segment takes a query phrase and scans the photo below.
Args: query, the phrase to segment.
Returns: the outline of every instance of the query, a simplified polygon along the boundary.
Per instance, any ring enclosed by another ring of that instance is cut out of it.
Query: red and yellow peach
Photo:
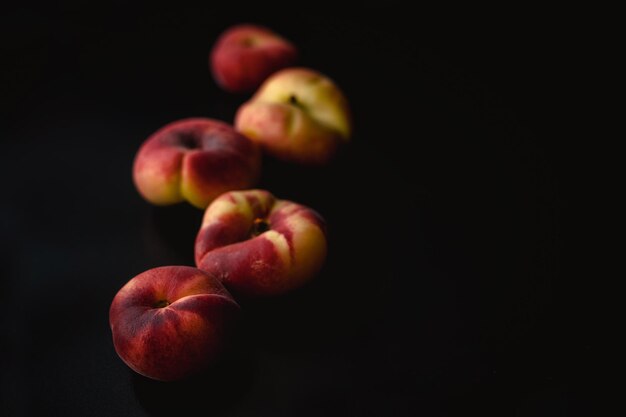
[[[123,361],[133,370],[150,378],[166,381],[181,379],[201,371],[216,361],[228,342],[231,329],[239,313],[239,306],[219,281],[210,275],[195,268],[183,266],[168,266],[148,270],[136,276],[119,290],[110,307],[109,318],[115,350]]]
[[[205,208],[215,197],[229,190],[244,189],[254,185],[260,174],[261,156],[258,147],[246,137],[225,123],[215,120],[203,118],[190,118],[171,123],[162,128],[148,138],[139,149],[134,162],[133,173],[134,182],[141,195],[148,201],[157,205],[167,205],[187,201],[198,208]]]
[[[294,64],[297,57],[297,50],[292,43],[265,27],[248,24],[232,26],[221,34],[211,51],[210,64],[214,78],[221,87],[230,92],[252,92],[269,76],[276,71]]]
[[[297,163],[313,165],[325,164],[331,160],[340,145],[349,142],[352,130],[350,112],[347,100],[342,92],[332,80],[316,71],[303,68],[288,68],[274,74],[266,80],[254,96],[240,107],[235,117],[235,127],[246,136],[259,143],[266,152],[277,158]]]
[[[206,210],[201,227],[196,239],[195,250],[196,266],[221,280],[228,289],[236,295],[247,297],[255,297],[279,295],[301,286],[315,276],[323,265],[327,250],[325,222],[317,212],[305,206],[289,201],[276,199],[272,194],[263,190],[231,191],[218,197]]]

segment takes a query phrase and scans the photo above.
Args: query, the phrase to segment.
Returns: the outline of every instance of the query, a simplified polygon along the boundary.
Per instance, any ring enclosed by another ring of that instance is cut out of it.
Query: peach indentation
[[[251,233],[252,236],[258,236],[267,231],[270,230],[270,225],[268,221],[266,219],[262,218],[256,218],[253,222]]]

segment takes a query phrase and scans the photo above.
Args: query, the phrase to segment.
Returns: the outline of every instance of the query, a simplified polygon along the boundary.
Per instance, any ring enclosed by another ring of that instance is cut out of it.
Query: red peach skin
[[[110,307],[109,317],[115,350],[123,361],[136,372],[153,379],[167,381],[182,379],[205,369],[217,359],[227,343],[230,331],[239,313],[239,306],[219,281],[199,269],[183,266],[168,266],[148,270],[131,279],[116,295]]]
[[[216,199],[206,210],[202,225],[196,239],[195,250],[196,265],[222,281],[227,288],[237,295],[250,298],[283,294],[303,285],[317,274],[323,265],[327,251],[325,224],[320,215],[312,209],[290,201],[278,200],[269,192],[262,190],[245,190],[225,193]]]
[[[232,26],[221,34],[213,48],[210,57],[210,64],[213,75],[217,83],[224,89],[230,92],[252,92],[269,76],[276,71],[293,65],[297,58],[297,49],[292,43],[265,27],[248,24]]]
[[[204,208],[216,197],[226,191],[247,188],[256,183],[260,174],[261,158],[260,151],[254,143],[225,123],[216,120],[201,118],[191,118],[171,123],[162,128],[147,139],[140,148],[134,161],[133,174],[134,183],[142,196],[148,201],[157,205],[167,205],[187,201],[199,208]]]

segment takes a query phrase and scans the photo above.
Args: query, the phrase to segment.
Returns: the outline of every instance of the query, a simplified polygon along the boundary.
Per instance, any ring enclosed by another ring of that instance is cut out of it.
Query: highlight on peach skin
[[[195,244],[195,260],[198,267],[221,280],[234,295],[250,298],[282,294],[301,286],[314,277],[322,267],[327,253],[327,243],[325,222],[317,212],[310,208],[290,201],[277,199],[267,191],[261,190],[231,191],[220,196],[207,208]]]
[[[195,268],[184,266],[167,266],[148,270],[136,276],[120,289],[110,307],[109,318],[115,350],[121,359],[134,371],[152,379],[167,381],[182,379],[203,370],[216,361],[227,344],[238,316],[240,308],[220,282],[206,273]]]
[[[232,26],[220,35],[213,48],[210,55],[210,62],[211,70],[216,81],[222,88],[230,92],[252,92],[269,76],[276,71],[293,65],[297,58],[297,49],[291,42],[267,28],[261,26],[249,24]]]
[[[274,74],[264,83],[252,98],[238,109],[235,120],[235,128],[260,144],[267,153],[277,158],[301,164],[320,165],[329,162],[337,151],[339,146],[349,141],[352,131],[350,112],[347,100],[337,85],[329,78],[314,70],[302,68],[288,68]]]
[[[186,201],[199,208],[204,208],[217,196],[227,191],[248,188],[255,184],[260,174],[261,154],[257,145],[225,123],[216,120],[204,118],[191,118],[170,123],[149,137],[141,146],[134,160],[133,179],[137,189],[146,200],[157,205],[168,205]]]

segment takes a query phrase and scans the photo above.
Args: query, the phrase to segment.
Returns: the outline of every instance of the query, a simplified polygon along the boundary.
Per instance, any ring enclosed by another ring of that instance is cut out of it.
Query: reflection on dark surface
[[[152,416],[198,416],[217,415],[226,409],[230,409],[235,404],[249,391],[256,368],[255,357],[253,353],[241,339],[234,343],[233,349],[208,370],[187,379],[179,381],[167,382],[156,381],[133,372],[132,382],[136,398],[144,409]]]
[[[149,207],[149,213],[143,221],[143,243],[146,249],[156,258],[176,257],[171,261],[186,265],[194,266],[194,249],[195,239],[201,224],[203,211],[185,203],[162,207],[156,206]]]

